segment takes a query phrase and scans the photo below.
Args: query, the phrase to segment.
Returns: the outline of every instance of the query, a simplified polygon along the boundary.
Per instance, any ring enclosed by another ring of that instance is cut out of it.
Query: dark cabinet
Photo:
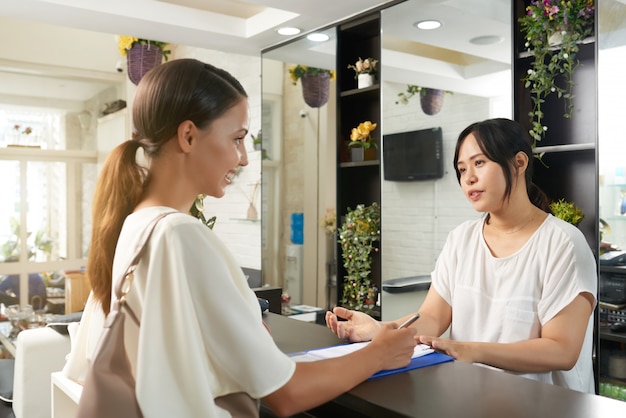
[[[563,199],[573,202],[584,211],[585,218],[578,226],[585,236],[597,259],[599,247],[599,206],[598,157],[597,148],[598,138],[597,115],[597,50],[595,38],[591,37],[580,43],[577,57],[580,62],[573,75],[574,87],[573,111],[570,118],[564,117],[566,102],[554,94],[550,95],[542,106],[544,114],[544,125],[549,126],[543,137],[536,145],[536,154],[543,154],[540,159],[535,160],[534,182],[553,200]],[[528,114],[531,109],[532,103],[529,89],[525,88],[523,80],[531,66],[534,56],[526,50],[524,37],[518,19],[525,14],[530,1],[515,1],[513,17],[513,102],[514,119],[519,122],[529,131],[532,127]],[[595,336],[595,367],[597,378],[602,355],[599,349],[601,332],[597,325]],[[594,316],[599,320],[599,309]],[[556,82],[563,84],[563,79]]]
[[[358,89],[354,71],[347,66],[352,65],[360,58],[365,59],[369,57],[381,59],[380,12],[374,12],[339,25],[337,35],[337,80],[338,84],[337,129],[337,214],[340,226],[349,208],[354,210],[359,203],[367,206],[373,203],[381,204],[381,176],[380,153],[381,112],[380,101],[380,72],[377,72],[373,86]],[[373,133],[377,139],[378,147],[375,159],[356,162],[351,161],[349,144],[351,129],[366,121],[370,121],[379,125]],[[342,261],[342,247],[338,244],[337,261],[337,303],[341,305],[345,271]],[[381,290],[381,256],[380,247],[372,253],[373,261],[371,275],[373,285]],[[375,309],[371,316],[380,317],[380,309]]]

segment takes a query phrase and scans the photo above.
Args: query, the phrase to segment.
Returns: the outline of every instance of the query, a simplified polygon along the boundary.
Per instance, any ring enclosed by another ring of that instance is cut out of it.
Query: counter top
[[[626,416],[626,403],[605,397],[578,392],[477,365],[455,361],[370,380],[363,383],[332,401],[307,413],[311,416],[396,417],[450,418],[454,417],[475,418],[528,418],[549,417],[585,418]],[[294,320],[276,314],[265,314],[265,319],[279,348],[286,354],[336,344],[340,342],[326,327]],[[266,410],[262,416],[270,416]]]

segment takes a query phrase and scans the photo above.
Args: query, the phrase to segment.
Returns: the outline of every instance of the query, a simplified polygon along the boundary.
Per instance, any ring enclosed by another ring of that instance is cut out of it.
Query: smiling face
[[[503,207],[506,187],[506,180],[501,166],[493,161],[488,159],[479,146],[474,135],[470,133],[463,141],[459,149],[457,164],[457,169],[460,175],[460,184],[465,195],[475,209],[480,212],[492,212],[497,211]]]
[[[248,162],[244,139],[248,132],[249,112],[247,99],[242,99],[239,103],[232,107],[205,129],[197,130],[198,140],[193,142],[193,151],[190,155],[187,169],[191,173],[191,177],[196,182],[198,194],[204,194],[218,198],[224,195],[226,186],[230,184],[240,166],[246,166]]]

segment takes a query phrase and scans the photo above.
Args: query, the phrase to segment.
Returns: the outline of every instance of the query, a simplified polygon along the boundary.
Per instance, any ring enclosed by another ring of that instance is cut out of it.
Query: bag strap
[[[135,269],[154,230],[159,221],[168,215],[173,213],[177,213],[177,211],[169,211],[161,214],[151,221],[144,231],[136,247],[135,252],[129,264],[120,280],[119,279],[115,287],[115,298],[112,302],[111,308],[111,312],[121,310],[122,307],[125,307],[130,316],[137,325],[139,325],[139,320],[135,314],[126,302],[126,296],[131,290]]]

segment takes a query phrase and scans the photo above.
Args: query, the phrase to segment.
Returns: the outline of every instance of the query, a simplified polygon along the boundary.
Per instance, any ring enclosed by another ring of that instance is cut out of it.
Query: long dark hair
[[[112,151],[104,163],[97,183],[92,210],[92,233],[87,266],[87,274],[95,297],[101,304],[106,315],[110,309],[113,259],[117,242],[124,220],[140,202],[150,178],[149,172],[136,162],[136,152],[141,147],[148,158],[158,155],[163,145],[176,136],[178,127],[183,121],[190,120],[200,129],[205,128],[246,97],[247,93],[239,82],[226,71],[194,59],[178,59],[162,64],[149,71],[141,80],[135,93],[132,113],[135,132],[132,139],[121,144]]]
[[[528,156],[528,166],[525,173],[525,178],[527,193],[531,202],[540,209],[550,213],[549,200],[545,193],[533,182],[533,169],[534,157],[529,136],[520,124],[512,120],[503,118],[494,118],[471,124],[459,134],[455,150],[453,165],[460,185],[460,173],[457,166],[460,148],[467,135],[473,134],[481,150],[487,158],[501,166],[504,173],[506,185],[504,199],[511,198],[513,179],[518,167],[514,164],[516,154],[521,151]]]

